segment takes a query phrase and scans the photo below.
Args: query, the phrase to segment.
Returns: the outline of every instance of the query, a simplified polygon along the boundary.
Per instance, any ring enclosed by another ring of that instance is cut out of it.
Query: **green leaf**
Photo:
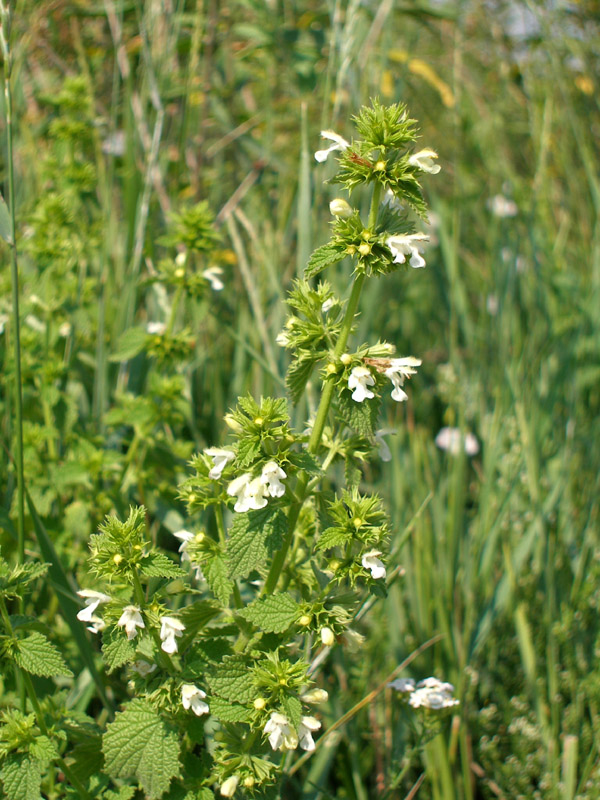
[[[346,454],[344,467],[345,477],[346,490],[358,489],[362,477],[362,473],[354,458],[349,454]]]
[[[264,572],[270,560],[270,556],[282,545],[284,535],[287,530],[287,520],[285,514],[280,510],[267,507],[261,510],[236,514],[230,532],[230,536],[227,548],[230,578],[240,577],[245,578],[254,570]]]
[[[112,778],[127,778],[135,776],[150,800],[161,797],[167,790],[172,779],[178,775],[180,770],[179,759],[180,746],[177,734],[165,723],[154,709],[143,700],[136,699],[131,701],[124,711],[117,714],[114,721],[108,725],[103,738],[103,750],[105,758],[105,769]]]
[[[177,616],[183,623],[186,629],[184,632],[181,643],[181,649],[185,649],[188,638],[193,639],[198,632],[212,619],[220,613],[221,609],[209,601],[197,601],[181,609]]]
[[[302,707],[300,701],[295,696],[285,696],[282,702],[285,714],[295,728],[298,728],[301,722],[302,712]]]
[[[17,665],[32,674],[45,677],[62,676],[70,677],[74,674],[68,668],[56,647],[42,634],[38,632],[33,632],[23,639],[14,640],[13,658]]]
[[[30,754],[41,762],[42,764],[46,765],[58,756],[58,751],[54,742],[48,737],[44,735],[35,738],[35,740],[30,744],[29,749]]]
[[[12,754],[7,757],[0,774],[7,800],[41,800],[40,790],[41,782],[41,764],[37,759],[29,755],[19,754]]]
[[[315,550],[327,550],[347,543],[347,542],[351,536],[348,531],[340,527],[330,527],[322,532],[315,546]]]
[[[202,565],[202,569],[211,590],[223,606],[227,606],[234,586],[233,582],[228,576],[227,564],[224,557],[220,554],[213,554]]]
[[[210,714],[222,722],[235,723],[250,723],[250,713],[248,709],[242,705],[217,697],[212,697],[210,703]]]
[[[143,577],[149,578],[153,577],[176,578],[183,577],[186,573],[172,560],[166,555],[157,551],[153,551],[145,558],[140,562],[140,572]]]
[[[312,372],[314,365],[320,359],[320,354],[313,354],[307,355],[303,354],[292,361],[288,369],[285,381],[293,404],[296,405],[301,397]]]
[[[251,622],[265,632],[278,633],[283,633],[300,617],[300,605],[287,593],[271,595],[255,601],[238,613],[244,618]]]
[[[362,435],[369,437],[373,436],[377,426],[377,422],[381,403],[381,399],[377,397],[361,402],[354,401],[349,390],[343,389],[338,397],[338,409],[341,417],[350,427]]]
[[[317,275],[325,268],[342,260],[347,254],[331,243],[327,243],[314,251],[304,272],[304,276],[307,280]]]
[[[241,656],[225,657],[212,674],[208,674],[208,680],[212,693],[226,700],[241,703],[248,703],[255,697],[256,691],[253,672],[247,659]]]
[[[14,242],[12,234],[12,225],[10,213],[7,205],[2,195],[0,193],[0,237],[6,241],[11,246]]]
[[[105,662],[108,668],[108,673],[112,672],[125,664],[133,662],[136,654],[134,645],[127,638],[123,630],[121,629],[108,631],[103,633],[102,650]]]
[[[145,329],[141,327],[132,327],[125,331],[118,339],[116,350],[108,359],[112,362],[120,362],[130,360],[140,353],[144,348],[148,340],[148,335]]]
[[[101,735],[90,735],[69,750],[69,765],[71,770],[82,783],[86,783],[93,774],[102,771],[104,762],[101,746]]]

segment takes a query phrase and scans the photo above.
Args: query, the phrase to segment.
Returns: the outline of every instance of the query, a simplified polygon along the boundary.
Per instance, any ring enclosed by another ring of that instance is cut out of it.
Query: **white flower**
[[[353,212],[352,208],[346,200],[342,198],[336,198],[330,202],[329,208],[332,215],[338,217],[347,218],[351,216]]]
[[[146,328],[147,333],[153,335],[163,335],[166,329],[166,325],[164,322],[156,321],[152,321],[147,323]]]
[[[327,627],[323,627],[320,632],[321,640],[324,646],[332,646],[335,641],[335,637],[333,632],[331,628]]]
[[[438,156],[436,152],[428,148],[426,148],[412,155],[409,159],[409,164],[416,167],[425,172],[432,174],[436,174],[440,172],[441,167],[434,163],[433,159],[437,159]]]
[[[104,621],[99,617],[93,614],[90,620],[90,624],[86,629],[94,634],[98,634],[100,632],[105,629],[106,625]]]
[[[59,336],[65,338],[69,336],[72,330],[72,326],[69,322],[65,322],[60,325],[58,330]]]
[[[335,296],[334,298],[333,296],[324,301],[321,307],[321,311],[323,314],[327,314],[327,313],[333,306],[336,302]]]
[[[251,510],[257,510],[263,508],[267,505],[267,498],[264,496],[266,487],[260,477],[253,479],[249,473],[246,473],[233,480],[229,485],[226,492],[231,496],[237,496],[237,501],[234,506],[235,512],[242,513]]]
[[[239,777],[235,775],[232,775],[224,781],[220,788],[220,795],[224,797],[233,797],[236,791],[239,781]]]
[[[421,365],[421,360],[413,357],[403,357],[405,358],[391,359],[389,367],[383,372],[392,382],[394,386],[391,395],[392,399],[399,402],[405,401],[408,397],[402,388],[405,379],[416,373],[416,367]]]
[[[211,288],[215,291],[220,291],[224,288],[224,284],[220,278],[223,274],[222,268],[214,266],[203,271],[203,276],[208,280],[211,285]]]
[[[213,448],[204,449],[205,454],[213,459],[214,465],[209,472],[209,478],[215,480],[219,479],[227,463],[235,458],[235,454],[233,451],[221,448]]]
[[[303,716],[298,729],[298,735],[300,747],[306,751],[311,752],[315,750],[315,744],[311,734],[320,729],[322,723],[315,718]]]
[[[391,451],[384,437],[388,433],[394,433],[394,430],[383,429],[375,432],[375,441],[378,446],[378,455],[383,462],[387,462],[391,461],[392,457]]]
[[[110,596],[90,589],[84,589],[77,592],[80,597],[84,598],[85,608],[78,612],[77,617],[81,622],[93,622],[94,620],[96,610],[101,603],[106,603],[111,600]]]
[[[136,628],[146,628],[140,612],[140,608],[132,605],[124,607],[122,614],[117,623],[117,626],[125,627],[125,631],[127,635],[128,640],[135,638],[137,634]]]
[[[515,217],[518,212],[518,208],[515,202],[499,194],[491,198],[486,202],[493,215],[502,218]]]
[[[206,697],[206,693],[194,685],[192,684],[183,684],[181,688],[182,704],[185,710],[191,709],[197,717],[210,712],[209,711],[209,706],[202,699]]]
[[[265,725],[264,732],[269,735],[269,742],[273,750],[294,750],[298,745],[298,737],[296,733],[285,716],[277,712],[272,712],[269,719]]]
[[[415,687],[415,681],[411,678],[399,678],[388,684],[388,687],[393,688],[402,693],[410,693],[414,691]]]
[[[318,688],[313,688],[302,694],[300,698],[304,703],[311,704],[317,704],[328,701],[328,691]]]
[[[431,677],[418,682],[415,689],[411,694],[409,700],[409,704],[414,708],[422,707],[434,710],[452,707],[458,705],[459,701],[451,696],[454,689],[452,684],[442,682],[435,678]]]
[[[479,444],[477,439],[473,434],[469,433],[464,434],[457,428],[445,427],[440,430],[435,439],[435,443],[437,447],[448,452],[449,454],[457,456],[461,451],[461,448],[464,448],[465,453],[470,456],[476,455],[479,451]]]
[[[329,153],[339,150],[344,150],[349,147],[349,143],[345,139],[334,132],[329,130],[321,131],[321,136],[334,142],[334,144],[328,148],[315,152],[315,159],[319,162],[324,162],[328,157]]]
[[[271,461],[266,464],[263,468],[260,479],[266,485],[268,493],[271,497],[279,497],[283,496],[285,492],[285,487],[280,481],[288,476],[283,469],[275,462]]]
[[[164,616],[160,618],[161,623],[160,638],[162,641],[161,649],[168,654],[172,654],[178,651],[176,637],[181,637],[185,627],[178,619],[168,616]]]
[[[381,551],[375,550],[371,550],[364,554],[361,561],[363,567],[371,572],[372,578],[377,580],[386,577],[386,569],[382,561],[377,557],[382,554]]]
[[[363,366],[358,366],[353,368],[348,379],[348,389],[353,390],[352,399],[358,402],[362,402],[366,399],[375,397],[373,393],[366,387],[375,385],[375,381],[368,368]]]
[[[144,660],[136,660],[132,666],[132,669],[141,676],[144,677],[154,672],[157,668],[156,664],[151,664]]]
[[[406,256],[410,256],[410,266],[414,268],[420,268],[425,267],[426,263],[420,253],[423,249],[423,243],[429,240],[429,235],[422,233],[414,233],[416,234],[397,235],[388,237],[386,243],[394,257],[394,263],[406,263]]]
[[[190,561],[190,557],[187,551],[187,547],[188,543],[194,539],[194,535],[192,532],[185,530],[180,530],[172,534],[182,542],[179,548],[178,552],[181,553],[181,562]]]
[[[402,205],[392,190],[388,188],[384,194],[383,203],[387,204],[390,208],[399,211],[401,211],[403,207]]]

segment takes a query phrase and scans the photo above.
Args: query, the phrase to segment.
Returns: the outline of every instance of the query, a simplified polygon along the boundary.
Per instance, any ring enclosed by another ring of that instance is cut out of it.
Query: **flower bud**
[[[310,624],[311,620],[311,616],[306,614],[300,617],[298,621],[300,625],[306,626]]]
[[[242,427],[235,419],[231,413],[229,413],[224,416],[224,420],[228,427],[234,432],[238,433],[242,431]]]
[[[263,697],[259,697],[254,700],[253,704],[255,709],[258,710],[262,710],[266,707],[266,701]]]
[[[178,254],[175,259],[175,262],[178,267],[182,267],[185,265],[187,258],[187,253],[188,252],[184,251],[179,253]]]
[[[263,418],[259,416],[254,419],[254,424],[260,427],[261,426],[262,426],[264,422]]]
[[[300,699],[304,702],[310,704],[316,704],[328,701],[328,691],[318,688],[313,688],[301,695]]]
[[[365,242],[365,243],[361,244],[358,248],[359,253],[364,256],[369,255],[371,252],[371,247],[369,244]]]
[[[329,363],[326,368],[326,372],[331,375],[336,373],[337,372],[337,368],[335,364],[331,363]]]
[[[236,791],[239,780],[238,776],[233,775],[226,779],[220,788],[220,795],[224,797],[233,797]]]
[[[329,627],[325,627],[320,630],[321,639],[322,643],[326,646],[331,646],[334,644],[335,638],[333,631]]]
[[[375,164],[374,169],[377,171],[385,171],[386,167],[387,166],[385,161],[381,160],[380,160]]]
[[[363,524],[363,520],[361,518],[357,517],[352,520],[353,525],[356,529],[360,528]]]
[[[175,270],[174,274],[176,278],[183,278],[185,275],[185,271],[183,268],[179,268]]]
[[[345,199],[341,198],[336,198],[330,202],[330,213],[335,216],[344,218],[348,218],[352,215],[353,211],[351,207]]]
[[[345,353],[340,356],[340,360],[343,365],[346,366],[350,364],[352,360],[352,356],[348,353]]]
[[[255,780],[253,776],[249,775],[244,778],[243,782],[243,786],[247,788],[252,788],[255,784]]]
[[[117,553],[113,556],[113,560],[114,564],[118,566],[121,562],[123,560],[123,556],[121,554]]]

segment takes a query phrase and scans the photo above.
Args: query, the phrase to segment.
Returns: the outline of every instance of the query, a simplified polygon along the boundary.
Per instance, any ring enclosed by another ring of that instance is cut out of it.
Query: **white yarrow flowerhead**
[[[223,269],[217,266],[213,266],[203,271],[203,276],[208,280],[211,285],[211,288],[215,291],[220,291],[224,288],[224,284],[221,279],[221,277],[223,274]]]
[[[375,381],[369,369],[363,366],[358,366],[353,368],[348,379],[348,389],[353,390],[352,399],[358,402],[362,402],[366,399],[374,398],[374,393],[366,387],[375,385]]]
[[[388,682],[388,687],[396,689],[399,693],[410,693],[414,691],[415,687],[415,683],[414,679],[410,678],[399,678],[389,683]]]
[[[285,716],[277,712],[272,712],[269,719],[265,725],[264,732],[269,735],[269,742],[273,750],[294,750],[298,745],[298,737],[296,733]]]
[[[454,686],[449,683],[442,682],[432,676],[419,682],[414,690],[411,694],[408,702],[414,708],[424,707],[433,710],[438,710],[455,706],[459,704],[458,700],[452,697]]]
[[[161,623],[160,638],[162,642],[161,649],[168,654],[172,654],[178,651],[176,637],[181,637],[185,627],[181,621],[173,617],[168,616],[164,616],[160,618]]]
[[[136,637],[137,633],[137,628],[145,628],[145,625],[141,615],[140,608],[136,606],[131,605],[124,607],[122,614],[117,623],[117,626],[124,627],[129,641]]]
[[[372,579],[376,579],[386,578],[386,570],[385,566],[378,556],[382,555],[381,551],[375,550],[371,550],[363,555],[361,561],[363,567],[371,572]]]
[[[444,427],[438,433],[435,439],[435,443],[437,447],[448,452],[450,454],[455,456],[460,454],[462,448],[466,454],[470,456],[476,455],[479,451],[479,443],[476,437],[470,433],[463,434],[458,428]]]
[[[215,480],[219,479],[227,463],[235,458],[235,453],[228,449],[212,447],[204,450],[204,454],[212,458],[214,463],[214,465],[209,472],[209,478]]]
[[[183,684],[181,688],[182,705],[185,710],[191,709],[197,717],[198,716],[209,713],[209,705],[202,701],[206,697],[206,693],[194,685],[192,684]]]
[[[181,555],[180,557],[182,562],[190,561],[190,557],[188,552],[187,547],[190,541],[194,539],[194,535],[192,532],[185,530],[180,530],[172,534],[182,542],[180,546],[178,551]]]
[[[85,608],[78,612],[77,617],[81,622],[93,622],[95,617],[95,611],[101,603],[106,603],[111,600],[110,596],[90,589],[84,589],[77,592],[80,597],[84,598]]]
[[[315,159],[319,162],[323,162],[327,160],[329,153],[340,150],[342,151],[349,147],[349,143],[335,132],[329,130],[321,131],[321,136],[335,143],[328,148],[315,152]]]
[[[423,248],[423,243],[429,240],[429,235],[420,232],[415,234],[397,235],[388,237],[386,244],[391,251],[394,257],[394,263],[406,263],[406,256],[410,256],[409,265],[414,268],[422,268],[426,266],[426,262],[421,255]]]
[[[287,477],[286,473],[275,461],[271,461],[264,466],[261,475],[261,480],[266,486],[268,493],[271,497],[281,497],[285,492],[285,488],[281,481]]]
[[[315,750],[315,744],[311,734],[318,730],[321,728],[321,722],[313,717],[307,717],[305,716],[301,718],[301,722],[298,729],[298,735],[300,747],[306,751],[311,752]]]
[[[220,788],[220,794],[221,796],[230,798],[234,796],[239,782],[239,777],[235,775],[232,775],[224,781]]]
[[[440,165],[434,163],[434,159],[439,158],[436,152],[429,148],[426,148],[412,155],[409,159],[409,164],[417,167],[421,170],[428,173],[433,174],[439,173],[441,169]]]

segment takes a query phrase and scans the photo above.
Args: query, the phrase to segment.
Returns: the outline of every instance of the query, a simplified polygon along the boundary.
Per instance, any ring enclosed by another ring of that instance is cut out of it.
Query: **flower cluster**
[[[268,735],[269,742],[273,750],[294,750],[299,746],[309,753],[315,749],[315,744],[311,734],[320,729],[321,723],[315,717],[302,716],[297,732],[287,717],[278,712],[272,712],[269,719],[264,727],[264,733]]]
[[[409,397],[403,389],[404,381],[412,375],[416,374],[416,368],[422,364],[421,360],[411,356],[402,358],[387,359],[375,358],[364,358],[365,363],[371,366],[378,372],[388,377],[394,386],[390,396],[397,402],[405,401]],[[352,390],[352,399],[361,403],[367,399],[371,399],[375,396],[369,387],[375,385],[376,381],[370,369],[366,366],[361,365],[353,368],[348,378],[348,389]]]
[[[263,468],[260,476],[253,478],[250,473],[245,473],[232,481],[227,488],[227,493],[237,499],[233,509],[239,513],[261,509],[267,505],[268,497],[282,497],[285,492],[285,486],[280,482],[288,476],[285,472],[275,461],[270,461]]]
[[[452,684],[441,681],[433,676],[415,683],[414,679],[400,678],[387,685],[408,697],[408,704],[414,708],[423,708],[431,710],[439,710],[453,707],[459,705],[459,700],[453,697],[454,688]]]

